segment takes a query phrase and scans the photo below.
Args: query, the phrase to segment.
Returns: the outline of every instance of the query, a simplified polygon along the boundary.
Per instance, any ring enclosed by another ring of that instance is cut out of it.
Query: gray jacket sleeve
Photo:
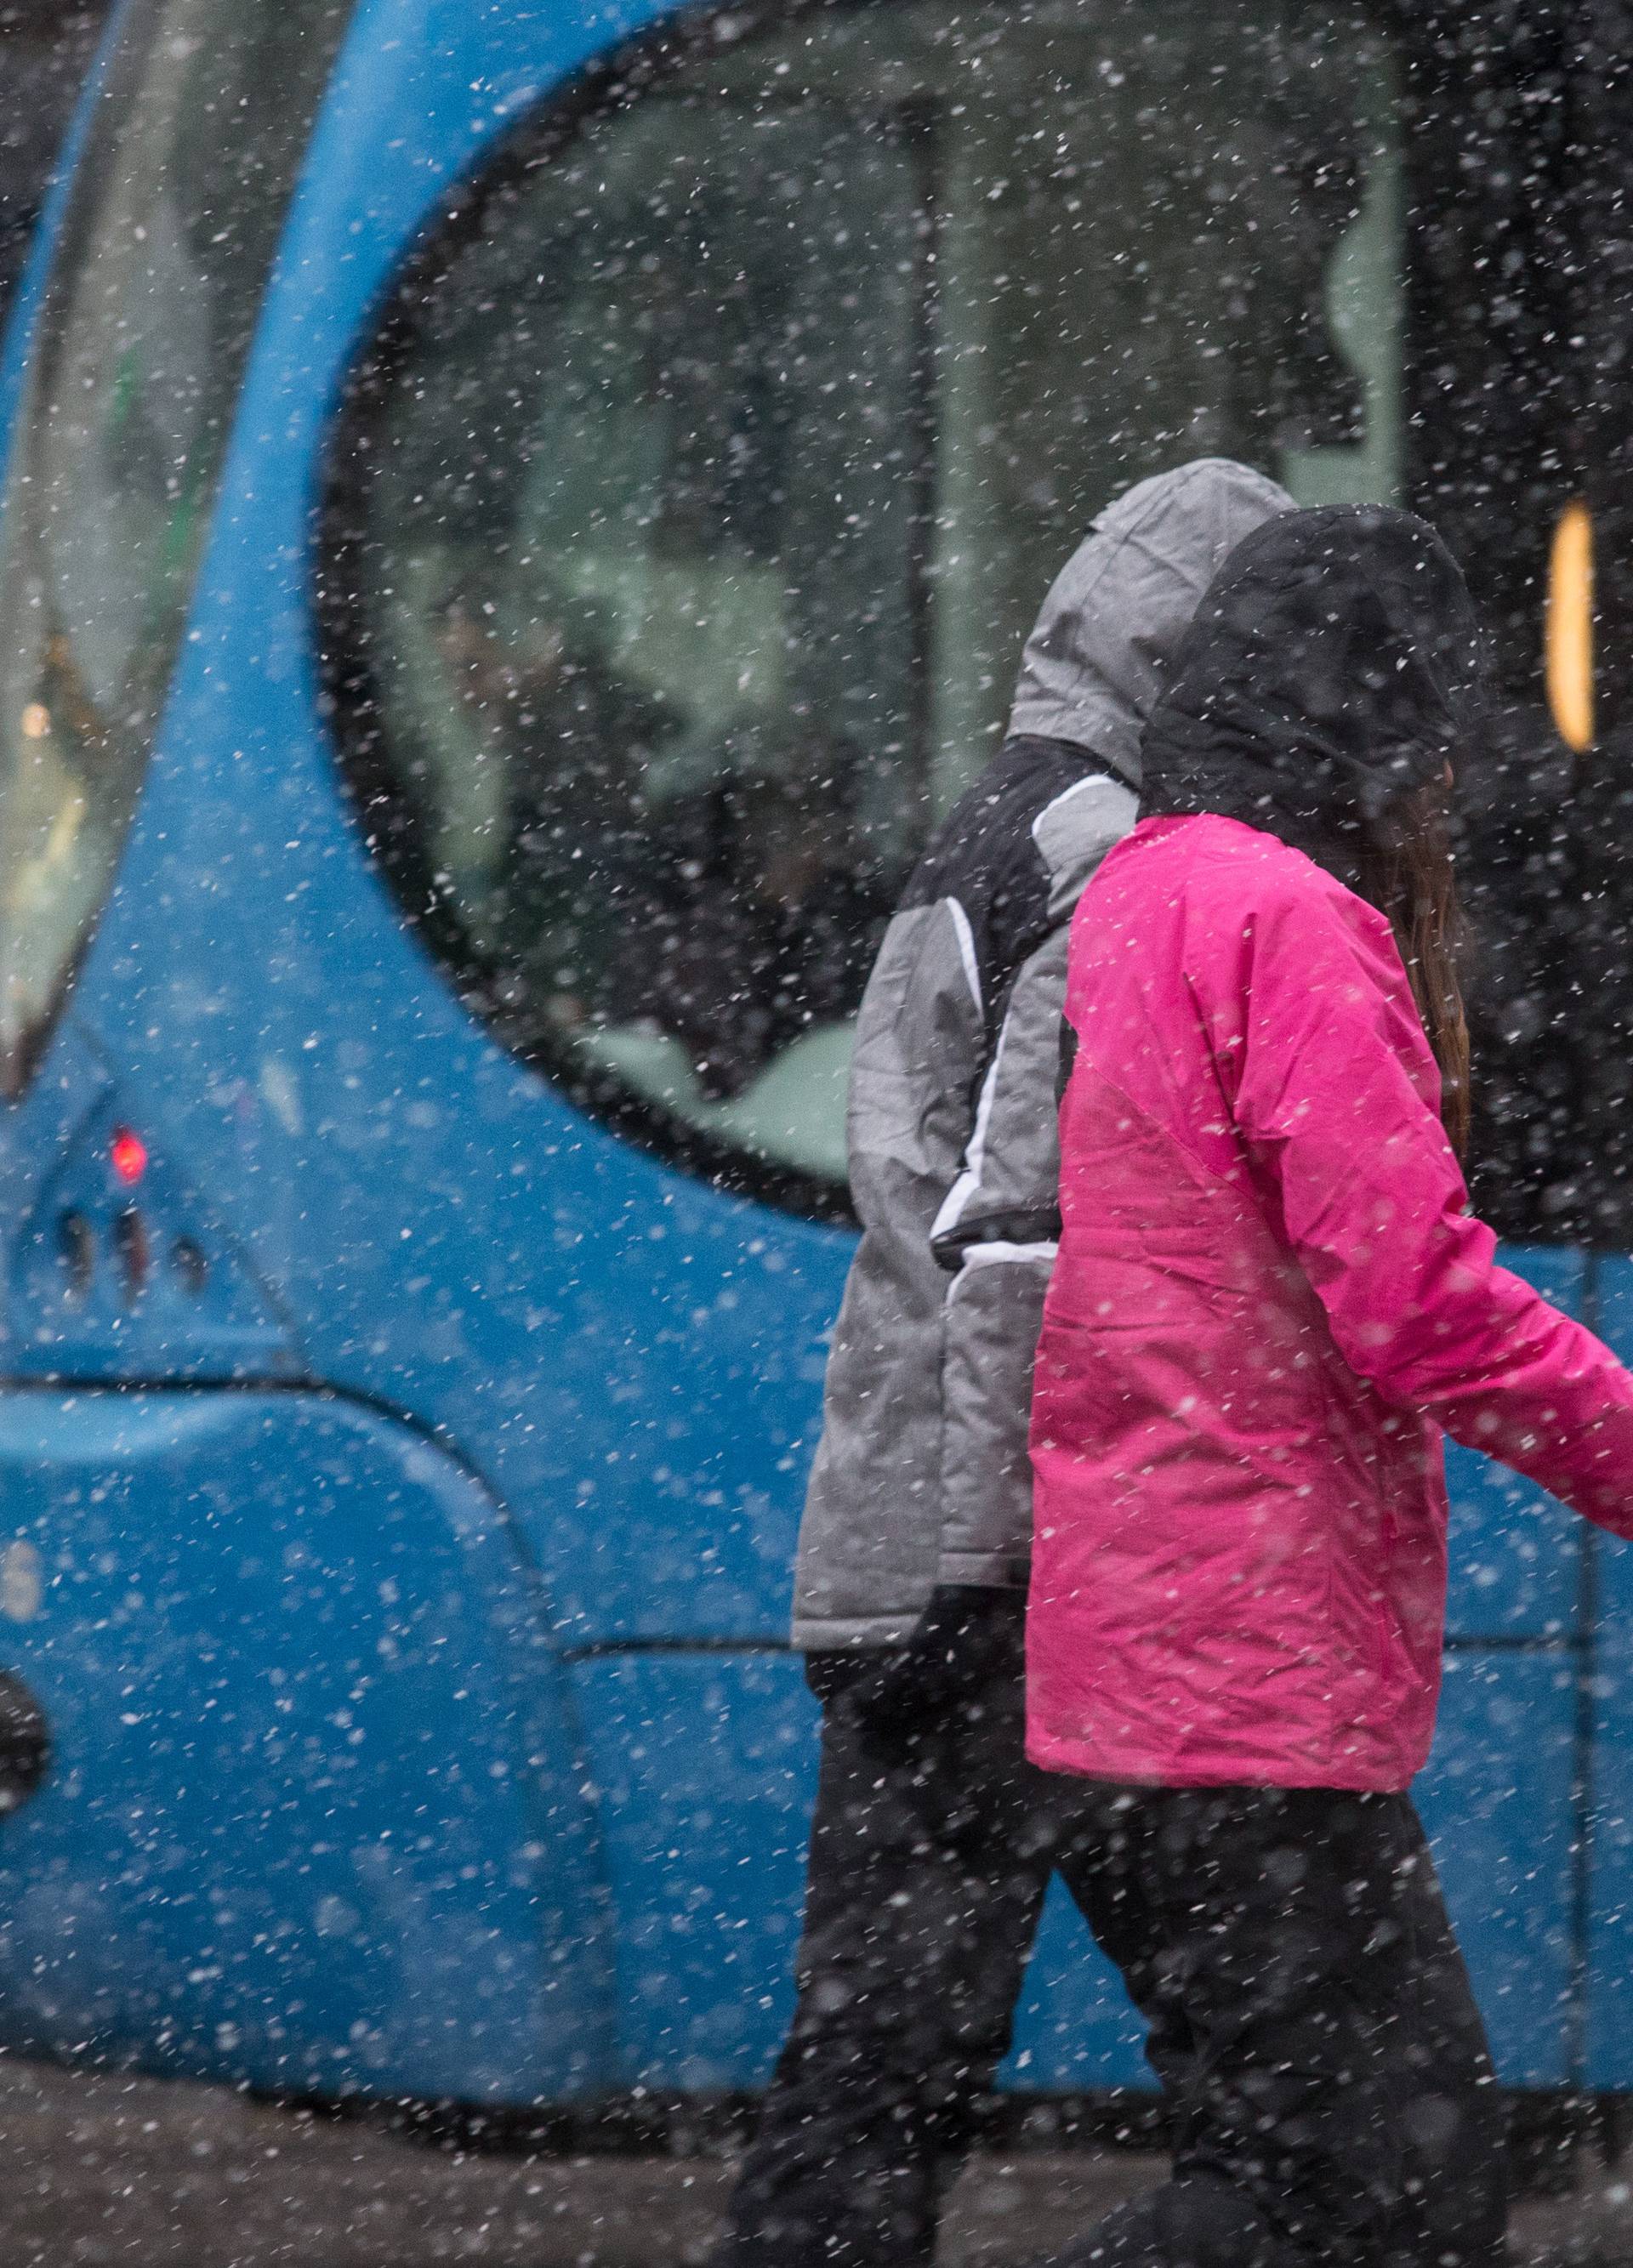
[[[968,1143],[970,1065],[978,1059],[982,1027],[979,985],[963,907],[945,900],[899,912],[891,922],[861,1008],[849,1086],[848,1139],[852,1192],[864,1231],[849,1274],[826,1373],[823,1425],[801,1528],[795,1582],[793,1643],[806,1649],[901,1644],[910,1634],[935,1583],[941,1528],[942,1314],[947,1280],[930,1249],[930,1230]]]
[[[1068,933],[1062,925],[1024,963],[1016,982],[983,1093],[964,1172],[942,1209],[934,1241],[937,1259],[952,1269],[942,1304],[942,1540],[937,1578],[941,1583],[1014,1585],[1024,1583],[1030,1550],[1031,1500],[1028,1440],[1033,1361],[1058,1233],[1058,1134],[1054,1096]]]

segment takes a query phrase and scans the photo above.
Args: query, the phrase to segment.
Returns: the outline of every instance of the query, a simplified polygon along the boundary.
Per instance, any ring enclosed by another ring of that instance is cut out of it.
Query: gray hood
[[[1231,460],[1208,457],[1142,482],[1123,494],[1099,516],[1051,587],[1025,648],[1009,729],[1011,736],[1024,734],[1068,741],[1094,750],[1137,789],[1140,784],[1139,741],[1168,666],[1217,569],[1238,543],[1268,519],[1297,508],[1282,486]]]

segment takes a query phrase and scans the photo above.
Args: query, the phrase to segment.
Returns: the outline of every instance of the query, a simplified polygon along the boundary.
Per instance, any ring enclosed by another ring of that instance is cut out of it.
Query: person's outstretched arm
[[[1465,1181],[1437,1115],[1439,1079],[1385,923],[1317,894],[1287,890],[1232,923],[1234,968],[1207,954],[1192,980],[1239,1131],[1281,1213],[1285,1233],[1323,1304],[1336,1343],[1350,1366],[1392,1401],[1427,1413],[1464,1444],[1499,1458],[1616,1534],[1633,1536],[1633,1378],[1599,1340],[1496,1262],[1493,1233],[1468,1213]]]

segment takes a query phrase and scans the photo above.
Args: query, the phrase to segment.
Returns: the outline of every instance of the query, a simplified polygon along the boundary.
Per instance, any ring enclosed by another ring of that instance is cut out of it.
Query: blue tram
[[[1633,1351],[1633,1241],[1621,1194],[1612,669],[1617,463],[1616,69],[1584,31],[1474,54],[1459,12],[1291,0],[736,0],[661,10],[655,0],[125,0],[82,107],[0,378],[9,429],[0,563],[0,1660],[31,1701],[0,1746],[13,1808],[0,1827],[0,2039],[280,2088],[518,2103],[756,2085],[787,2017],[815,1715],[784,1639],[792,1548],[850,1237],[842,1166],[849,1025],[882,913],[931,823],[997,743],[1020,636],[1054,566],[1109,493],[1157,465],[1217,448],[1272,468],[1304,499],[1410,498],[1446,526],[1499,632],[1512,703],[1469,859],[1490,935],[1483,1186],[1528,1273]],[[1633,1560],[1503,1474],[1458,1455],[1455,1600],[1441,1743],[1423,1794],[1508,2081],[1525,2088],[1633,2088],[1625,1904],[1633,1894]],[[1009,2081],[1068,2092],[1141,2082],[1137,2026],[1069,1911],[1052,1905],[1030,1977]]]

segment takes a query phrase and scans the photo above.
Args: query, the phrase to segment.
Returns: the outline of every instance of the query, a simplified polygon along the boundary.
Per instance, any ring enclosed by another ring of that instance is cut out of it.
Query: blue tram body
[[[748,347],[769,308],[816,339],[792,423],[831,395],[821,339],[860,292],[883,428],[924,438],[914,372],[979,359],[923,333],[925,220],[942,264],[986,257],[957,168],[980,164],[922,121],[946,9],[898,10],[916,77],[886,126],[839,129],[846,65],[784,112],[768,97],[823,43],[883,36],[892,11],[683,11],[660,33],[644,0],[377,0],[309,9],[299,67],[256,55],[235,101],[283,100],[277,236],[221,286],[238,326],[204,435],[134,431],[146,354],[164,401],[193,294],[164,295],[139,146],[97,155],[130,114],[167,132],[158,63],[240,13],[195,0],[134,0],[115,24],[10,341],[11,422],[0,838],[12,829],[8,1100],[0,1107],[0,1656],[40,1700],[53,1748],[41,1789],[0,1827],[0,2037],[275,2088],[520,2102],[759,2084],[788,2016],[816,1715],[785,1639],[790,1566],[831,1327],[853,1243],[834,1175],[844,1017],[701,1090],[667,1034],[617,1007],[619,939],[550,865],[575,812],[610,868],[596,810],[626,790],[605,768],[578,802],[499,807],[491,711],[593,682],[603,736],[647,747],[642,826],[683,834],[748,704],[844,708],[851,743],[905,748],[887,801],[935,807],[927,778],[987,721],[1015,613],[973,632],[891,520],[900,487],[781,437],[732,489],[716,459],[778,427]],[[1422,1796],[1507,2080],[1524,2087],[1633,2086],[1625,2022],[1627,1557],[1501,1472],[1457,1453],[1452,1635],[1440,1745]],[[1008,2078],[1041,2090],[1141,2084],[1137,2024],[1069,1911],[1050,1905]],[[857,200],[856,245],[797,304],[771,257],[742,256],[684,350],[722,366],[656,379],[591,429],[619,381],[595,362],[638,356],[786,182],[831,243]],[[1356,341],[1334,365],[1368,418],[1302,446],[1305,493],[1389,491],[1392,379]],[[1633,1350],[1633,1263],[1536,1243],[1516,1263]],[[793,504],[822,571],[889,597],[844,621],[787,566],[786,530],[738,531],[803,479]],[[506,919],[579,958],[521,1003]],[[639,496],[596,463],[648,446],[655,398],[676,440]],[[107,346],[73,295],[81,272],[139,307]],[[547,394],[532,446],[511,447],[536,405],[504,363],[531,327]],[[962,710],[922,721],[941,655],[974,644]],[[985,526],[928,442],[935,491],[901,512]],[[735,202],[689,152],[728,110]],[[1368,55],[1355,75],[1366,148],[1388,65]],[[514,903],[494,840],[543,843]],[[46,901],[70,909],[45,973],[30,958]],[[1379,158],[1363,203],[1377,237],[1400,193]],[[468,732],[463,759],[440,741],[435,667]],[[744,409],[701,445],[709,397],[740,380]],[[532,569],[510,492],[542,483]],[[517,659],[548,602],[566,626],[552,651]],[[159,447],[159,519],[128,505]],[[752,779],[786,823],[784,755]],[[579,442],[592,470],[566,500],[556,468]],[[581,253],[597,204],[625,195],[622,218]],[[881,890],[913,849],[912,828],[875,860]],[[68,378],[111,405],[81,431]],[[1352,231],[1353,290],[1377,243]],[[882,681],[908,724],[877,721]]]

